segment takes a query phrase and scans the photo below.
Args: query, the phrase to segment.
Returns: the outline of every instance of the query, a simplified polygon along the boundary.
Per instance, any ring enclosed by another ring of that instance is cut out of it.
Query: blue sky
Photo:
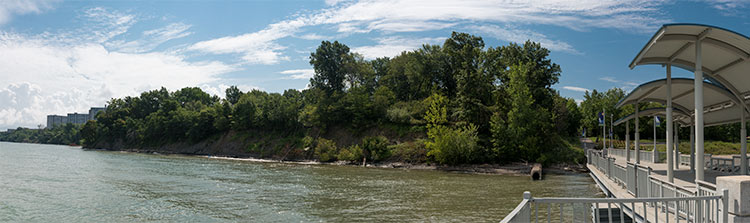
[[[585,90],[619,87],[628,91],[640,83],[664,77],[664,67],[647,66],[629,70],[627,65],[659,27],[666,23],[699,23],[719,26],[750,36],[750,23],[747,14],[750,0],[685,1],[599,0],[558,1],[550,0],[526,1],[358,1],[352,0],[300,1],[240,1],[72,1],[50,0],[1,0],[0,8],[0,128],[33,127],[46,122],[46,115],[85,112],[92,106],[103,106],[110,98],[127,96],[163,86],[173,90],[188,86],[199,86],[210,93],[223,96],[223,90],[230,85],[238,85],[242,90],[259,89],[272,92],[305,88],[313,72],[307,57],[324,40],[339,40],[367,58],[398,55],[401,51],[416,49],[425,43],[440,44],[454,31],[466,32],[483,37],[487,46],[499,46],[531,39],[552,50],[551,58],[563,69],[559,84],[553,86],[564,96],[581,100]],[[688,77],[693,74],[679,69],[674,76]]]

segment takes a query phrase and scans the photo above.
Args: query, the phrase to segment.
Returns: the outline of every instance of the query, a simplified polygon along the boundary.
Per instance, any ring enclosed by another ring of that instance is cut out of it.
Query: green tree
[[[484,43],[482,38],[464,33],[459,33],[453,32],[452,36],[444,44],[444,50],[450,59],[449,71],[456,77],[457,88],[456,89],[456,94],[459,106],[457,113],[458,119],[464,121],[474,124],[484,130],[487,130],[491,112],[489,108],[492,104],[492,94],[494,77],[487,73],[482,71],[481,67],[482,65]]]
[[[227,101],[232,104],[236,104],[239,100],[241,96],[244,93],[236,86],[231,86],[225,90],[225,96]]]
[[[529,66],[529,72],[525,74],[526,81],[530,88],[533,98],[535,98],[538,104],[552,105],[553,99],[555,93],[551,86],[558,82],[561,71],[560,66],[554,63],[548,58],[550,51],[542,46],[538,43],[528,41],[521,45],[514,43],[501,47],[500,51],[501,59],[498,63],[507,66],[526,64]],[[506,71],[500,77],[501,82],[506,83],[511,79],[507,74],[511,70],[503,69]]]
[[[448,124],[446,103],[446,98],[438,94],[434,94],[427,99],[429,102],[429,107],[425,115],[425,119],[427,126],[429,141],[424,144],[428,150],[427,155],[433,157],[438,163],[451,165],[474,162],[479,155],[479,150],[477,130],[476,126],[470,124],[454,129],[446,125]]]
[[[579,136],[579,129],[581,125],[581,121],[582,115],[574,99],[570,98],[564,98],[559,95],[555,97],[554,111],[554,115],[553,119],[555,122],[555,127],[558,133],[562,136]]]
[[[343,91],[345,78],[352,72],[350,71],[348,65],[354,62],[354,58],[349,52],[349,47],[336,41],[332,43],[328,41],[323,41],[313,54],[311,52],[310,63],[313,66],[315,73],[312,79],[310,80],[312,88],[318,88],[324,90],[329,96],[335,92],[339,92]]]
[[[497,116],[492,120],[492,142],[500,159],[507,160],[511,160],[517,158],[521,158],[528,161],[534,161],[539,158],[544,148],[548,148],[550,140],[553,139],[553,124],[552,116],[547,109],[537,104],[526,78],[527,74],[534,69],[533,64],[529,63],[511,66],[508,74],[507,89],[511,109],[507,114],[506,118],[502,119]]]
[[[245,130],[250,129],[256,126],[258,113],[260,113],[258,107],[253,100],[252,96],[248,94],[243,94],[237,104],[235,104],[233,111],[232,116],[234,120],[232,128],[239,130]]]

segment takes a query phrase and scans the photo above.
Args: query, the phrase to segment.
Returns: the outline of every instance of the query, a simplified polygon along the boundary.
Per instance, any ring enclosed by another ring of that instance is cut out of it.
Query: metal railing
[[[626,186],[627,172],[627,168],[615,163],[613,158],[610,159],[612,159],[611,166],[612,164],[611,171],[611,176],[610,178],[612,179],[620,185],[622,186]]]
[[[640,159],[644,161],[653,162],[654,155],[653,151],[651,151],[639,150],[640,155]],[[626,150],[624,149],[614,148],[610,148],[609,150],[610,156],[612,156],[627,157]],[[657,151],[658,155],[657,156],[659,159],[655,161],[657,162],[655,163],[664,163],[666,160],[666,152]],[[631,150],[631,160],[635,160],[635,150]],[[688,160],[689,162],[689,157]]]
[[[728,212],[725,207],[728,207],[728,190],[723,190],[721,195],[679,197],[625,198],[533,198],[530,192],[524,192],[522,202],[508,215],[500,223],[533,222],[545,221],[550,222],[623,222],[631,220],[635,222],[658,222],[663,218],[667,223],[671,218],[678,222],[682,220],[688,222],[728,222]],[[670,217],[670,207],[679,207],[684,205],[685,212],[673,212]],[[664,216],[660,216],[663,212]]]
[[[651,174],[651,168],[646,166],[630,163],[629,162],[625,168],[615,163],[615,159],[610,157],[605,159],[600,151],[591,150],[587,155],[590,163],[612,180],[627,189],[630,194],[637,198],[685,198],[707,196],[721,196],[717,193],[715,185],[702,181],[697,181],[695,191],[689,189],[660,179]],[[683,219],[693,221],[696,219],[703,219],[707,222],[715,222],[718,216],[709,214],[720,210],[717,204],[707,203],[699,203],[697,204],[684,201],[670,203],[668,202],[659,208],[663,213],[672,214],[675,219]],[[705,157],[710,160],[711,155],[707,154]]]
[[[679,160],[680,164],[681,165],[690,166],[690,162],[691,156],[688,154],[680,154]],[[704,163],[707,168],[711,167],[711,161],[713,157],[712,154],[704,154]]]
[[[691,157],[692,156],[688,155],[681,154],[679,157],[679,161],[680,165],[690,166],[690,161]]]
[[[625,149],[610,148],[610,155],[620,156],[621,157],[625,157],[627,156],[626,151]]]
[[[636,181],[635,184],[636,185],[635,196],[638,197],[649,197],[648,190],[649,179],[651,174],[651,168],[635,164]]]
[[[685,188],[669,182],[650,176],[649,183],[650,181],[649,190],[649,197],[660,197],[664,198],[673,197],[684,197],[707,196],[719,196],[715,193],[708,193],[701,195],[697,195],[696,193]],[[676,213],[674,216],[676,223],[681,218],[687,219],[694,214],[691,215],[693,206],[687,202],[677,202],[673,203],[667,203],[667,207],[660,207],[667,210],[667,212]]]
[[[641,150],[639,151],[640,155],[640,159],[641,161],[645,161],[652,162],[653,160],[653,152],[649,151],[645,151]],[[633,157],[631,157],[631,161],[634,161]]]
[[[741,155],[734,155],[730,158],[726,157],[714,157],[709,155],[706,159],[706,167],[715,170],[724,172],[735,173],[739,173],[741,168]],[[750,164],[750,157],[746,157],[749,161],[748,164]]]
[[[712,157],[708,166],[712,169],[724,172],[734,172],[735,166],[735,159],[731,158],[717,157]]]

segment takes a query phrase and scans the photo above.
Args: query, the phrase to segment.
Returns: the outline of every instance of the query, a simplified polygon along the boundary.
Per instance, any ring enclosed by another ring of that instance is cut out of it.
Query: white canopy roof
[[[698,24],[666,24],[661,27],[630,64],[631,69],[638,65],[651,64],[671,65],[695,72],[695,43],[698,39],[702,39],[702,69],[707,79],[724,87],[734,96],[743,100],[750,99],[750,38],[738,33],[718,27]],[[711,105],[707,101],[705,105]]]
[[[654,116],[658,116],[664,118],[666,115],[666,108],[662,107],[658,108],[651,108],[639,111],[639,116],[643,117]],[[683,121],[690,121],[690,116],[678,110],[674,110],[673,113],[675,117],[675,122],[676,122],[683,126],[688,126],[692,123]],[[635,114],[631,113],[624,117],[615,121],[613,125],[619,125],[635,118]]]
[[[741,107],[736,105],[738,104],[736,98],[724,87],[714,83],[703,81],[704,105],[704,126],[710,126],[731,123],[740,121]],[[672,100],[674,111],[674,119],[684,124],[689,124],[693,122],[692,115],[695,107],[694,98],[694,80],[689,78],[672,78]],[[625,105],[634,104],[638,102],[654,102],[666,104],[666,79],[661,79],[649,82],[639,86],[632,91],[615,106],[619,108]],[[647,113],[641,113],[640,116],[647,116]]]

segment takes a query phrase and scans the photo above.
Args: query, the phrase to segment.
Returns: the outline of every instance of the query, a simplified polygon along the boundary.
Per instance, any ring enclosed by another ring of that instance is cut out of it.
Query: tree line
[[[0,133],[0,141],[31,143],[53,144],[66,145],[80,145],[81,141],[80,130],[82,126],[69,123],[65,124],[43,129],[42,128],[36,129],[23,128],[19,127],[13,131],[5,132]]]
[[[339,41],[323,41],[310,56],[310,62],[315,72],[306,90],[289,89],[280,94],[254,90],[244,92],[233,86],[227,89],[223,98],[209,94],[196,87],[188,87],[171,92],[164,88],[145,92],[140,95],[113,99],[108,103],[106,112],[100,113],[97,120],[88,122],[79,130],[84,146],[93,147],[117,143],[130,147],[155,147],[181,142],[197,143],[215,139],[227,134],[276,134],[286,142],[283,148],[270,150],[276,153],[297,154],[299,158],[326,161],[339,160],[361,162],[393,159],[444,164],[499,163],[520,161],[539,162],[568,162],[582,158],[582,151],[573,148],[584,116],[574,99],[562,97],[552,86],[557,83],[563,70],[548,58],[550,51],[537,43],[529,41],[522,44],[512,43],[503,46],[487,47],[481,37],[455,31],[442,45],[425,44],[419,49],[404,52],[392,58],[386,57],[368,60]],[[355,139],[349,143],[333,136],[335,131],[343,131]],[[265,151],[260,143],[245,142],[248,151]]]
[[[603,110],[619,118],[634,112],[634,106],[614,107],[626,94],[621,88],[587,92],[579,106],[572,98],[563,98],[552,86],[557,83],[563,70],[548,58],[550,51],[535,42],[516,43],[488,48],[481,37],[455,31],[442,45],[425,44],[419,49],[404,52],[392,58],[386,57],[368,60],[339,41],[323,41],[309,58],[315,73],[305,90],[288,89],[281,93],[272,93],[256,90],[244,92],[234,86],[227,88],[223,98],[209,94],[196,87],[188,87],[173,91],[163,88],[109,101],[106,112],[98,114],[98,119],[81,126],[66,125],[44,130],[20,129],[12,133],[0,133],[0,140],[7,141],[67,144],[82,144],[86,147],[153,148],[180,143],[196,144],[232,135],[231,140],[241,143],[246,153],[263,158],[290,159],[313,159],[324,161],[376,162],[381,161],[428,162],[453,165],[477,163],[538,162],[580,162],[584,160],[576,138],[585,127],[590,135],[602,137],[596,115]],[[706,128],[706,139],[736,142],[739,123]],[[652,117],[640,117],[641,138],[650,139],[652,134]],[[614,131],[616,139],[624,139],[625,126],[618,126]],[[662,106],[655,103],[640,103],[640,109]],[[681,139],[687,139],[688,131],[680,131]],[[665,124],[657,129],[663,137]]]

